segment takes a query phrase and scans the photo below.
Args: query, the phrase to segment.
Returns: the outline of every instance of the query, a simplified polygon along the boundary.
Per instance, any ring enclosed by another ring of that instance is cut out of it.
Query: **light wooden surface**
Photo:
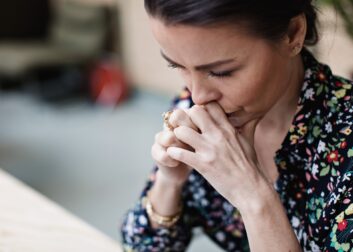
[[[118,252],[122,251],[117,243],[70,214],[65,210],[6,173],[0,169],[0,252],[89,252],[93,251],[106,252]]]

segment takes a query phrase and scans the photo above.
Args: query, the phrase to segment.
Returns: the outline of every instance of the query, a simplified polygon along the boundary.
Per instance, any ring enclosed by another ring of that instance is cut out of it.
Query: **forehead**
[[[190,57],[195,65],[224,57],[234,56],[235,53],[240,54],[246,50],[249,50],[258,40],[258,39],[246,33],[245,29],[243,27],[235,25],[222,25],[201,27],[186,25],[167,25],[158,19],[150,18],[150,22],[152,31],[164,54],[175,60],[181,61],[186,60],[190,62]]]

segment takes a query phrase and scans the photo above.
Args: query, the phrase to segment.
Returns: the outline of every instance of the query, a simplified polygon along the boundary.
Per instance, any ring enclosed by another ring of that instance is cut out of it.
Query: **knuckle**
[[[177,121],[181,119],[182,117],[181,113],[181,109],[178,109],[174,110],[169,119],[170,123],[176,122]]]
[[[163,163],[167,162],[167,160],[168,158],[166,153],[164,152],[159,152],[158,159],[161,163]]]
[[[223,130],[215,129],[213,135],[214,142],[218,143],[224,141],[227,137],[225,133],[226,132],[221,131]]]
[[[169,156],[165,149],[160,146],[159,146],[156,144],[152,146],[151,151],[152,157],[155,162],[159,165],[161,165],[167,167],[176,167],[179,163],[171,158]]]
[[[172,132],[168,132],[170,133],[166,134],[165,139],[165,143],[164,141],[165,147],[173,146],[171,145],[175,144],[178,140],[176,138],[175,134]]]
[[[174,136],[173,132],[169,131],[164,131],[166,132],[163,132],[159,135],[157,140],[156,141],[156,142],[165,147],[170,146],[172,143],[173,145],[174,140]]]
[[[181,114],[181,110],[179,109],[175,109],[177,110],[174,110],[172,114],[171,114],[169,118],[169,122],[173,127],[177,127],[178,125],[178,123],[182,117]]]
[[[166,152],[162,152],[160,155],[160,162],[166,166],[171,166],[172,160]]]
[[[165,163],[166,159],[166,153],[160,149],[159,149],[155,151],[154,154],[154,158],[156,162],[161,163],[163,163],[161,164]]]
[[[208,163],[214,164],[215,163],[217,159],[217,155],[216,148],[213,148],[215,149],[211,151],[208,155]]]
[[[169,121],[170,123],[173,127],[177,127],[185,123],[186,119],[186,112],[181,109],[177,109],[175,110],[174,110],[170,117]]]
[[[206,155],[203,156],[203,160],[206,165],[209,166],[213,166],[215,164],[216,158],[215,152],[212,151],[210,152]]]

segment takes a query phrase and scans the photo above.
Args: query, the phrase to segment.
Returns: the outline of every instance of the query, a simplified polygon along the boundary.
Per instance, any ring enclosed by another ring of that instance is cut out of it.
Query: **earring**
[[[295,45],[292,50],[295,55],[299,54],[302,48],[301,44],[299,43]]]

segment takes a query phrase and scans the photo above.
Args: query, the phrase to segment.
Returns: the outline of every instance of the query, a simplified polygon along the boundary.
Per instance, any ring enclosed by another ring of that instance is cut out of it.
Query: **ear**
[[[307,23],[306,19],[305,14],[301,14],[291,19],[289,24],[287,34],[286,32],[284,40],[285,42],[286,50],[290,56],[294,57],[300,53],[303,47],[304,42],[307,30]]]

